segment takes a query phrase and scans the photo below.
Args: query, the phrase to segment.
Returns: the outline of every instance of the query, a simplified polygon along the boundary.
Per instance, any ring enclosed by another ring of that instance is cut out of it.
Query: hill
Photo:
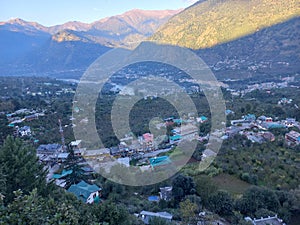
[[[223,80],[230,79],[239,79],[258,78],[258,80],[264,79],[277,78],[281,76],[293,75],[300,72],[300,41],[298,37],[300,36],[300,17],[296,17],[285,22],[274,25],[263,29],[250,35],[225,43],[214,46],[210,48],[194,50],[211,68],[217,77],[218,78]]]
[[[0,50],[1,48],[0,55],[0,62],[5,63],[9,62],[25,55],[34,49],[39,47],[45,43],[49,39],[51,35],[47,31],[46,27],[36,23],[31,22],[27,22],[23,20],[19,19],[13,19],[6,22],[0,22]]]
[[[163,26],[153,35],[151,39],[163,43],[178,45],[194,49],[206,48],[237,39],[244,36],[252,34],[260,30],[277,24],[281,22],[286,21],[296,16],[300,16],[300,6],[297,0],[238,0],[209,0],[205,1],[200,1],[175,16]]]
[[[193,49],[211,68],[218,78],[223,80],[230,79],[243,79],[255,77],[260,77],[269,78],[298,73],[300,72],[300,43],[299,39],[300,33],[300,6],[298,1],[292,0],[278,0],[274,1],[266,0],[222,0],[216,1],[209,0],[198,2],[173,17],[149,39],[161,43],[177,45]]]

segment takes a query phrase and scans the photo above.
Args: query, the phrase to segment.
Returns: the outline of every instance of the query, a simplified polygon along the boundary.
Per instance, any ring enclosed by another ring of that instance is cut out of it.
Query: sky
[[[70,21],[79,21],[87,23],[90,23],[109,16],[118,15],[133,9],[155,10],[170,9],[175,9],[186,8],[198,0],[76,0],[70,1],[72,0],[0,0],[0,21],[6,21],[13,18],[20,18],[27,21],[34,21],[46,26],[50,26],[64,23]]]

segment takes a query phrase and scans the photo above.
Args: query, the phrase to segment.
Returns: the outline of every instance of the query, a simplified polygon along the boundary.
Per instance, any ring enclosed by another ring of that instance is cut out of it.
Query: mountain
[[[299,2],[296,0],[237,0],[209,0],[205,1],[200,1],[175,16],[163,26],[153,35],[151,39],[163,43],[178,45],[194,49],[206,48],[237,39],[244,36],[254,33],[262,29],[279,23],[300,15],[300,9]]]
[[[111,47],[124,46],[134,46],[138,45],[141,41],[145,40],[155,32],[159,27],[165,23],[173,16],[182,10],[140,10],[136,9],[127,12],[121,15],[114,16],[105,18],[88,25],[82,26],[78,29],[71,29],[70,26],[66,29],[71,30],[79,31],[78,35],[100,44]]]
[[[259,76],[263,76],[268,77],[298,73],[300,72],[300,44],[299,40],[300,32],[300,10],[298,1],[294,0],[224,0],[202,0],[173,17],[149,39],[160,43],[178,45],[192,49],[208,64],[219,79],[241,79]]]
[[[55,34],[63,30],[83,31],[86,31],[90,29],[90,24],[86,23],[84,23],[77,21],[71,21],[60,25],[50,26],[52,27],[47,27],[47,32],[51,34]]]
[[[79,79],[90,64],[91,64],[100,56],[111,48],[95,43],[88,42],[82,41],[68,41],[58,42],[50,38],[44,45],[37,49],[31,52],[24,57],[20,58],[13,63],[5,67],[0,68],[0,71],[5,75],[17,75],[46,76],[58,78],[73,78]]]
[[[300,17],[296,17],[285,22],[274,25],[260,30],[250,35],[245,36],[235,40],[217,45],[210,48],[194,50],[211,68],[217,78],[224,80],[229,79],[239,79],[258,78],[260,79],[277,78],[281,76],[293,75],[300,72],[300,21]]]
[[[0,22],[0,31],[15,32],[19,34],[25,34],[33,36],[40,34],[54,35],[54,38],[60,42],[65,40],[64,36],[68,42],[70,37],[66,36],[66,32],[72,34],[75,40],[77,35],[81,38],[85,38],[96,43],[112,46],[127,45],[132,42],[140,43],[143,40],[150,36],[162,25],[170,18],[182,10],[144,10],[134,9],[123,14],[102,19],[89,24],[76,21],[67,22],[61,25],[57,25],[49,27],[46,27],[35,22],[28,22],[21,19],[13,19],[6,22]]]
[[[147,38],[154,33],[156,29],[181,10],[163,10],[157,11],[133,10],[123,14],[102,19],[90,24],[83,23],[75,21],[50,27],[46,27],[34,22],[29,22],[19,19],[13,19],[6,22],[0,22],[0,67],[1,75],[37,75],[35,76],[48,75],[58,77],[66,76],[78,78],[87,67],[98,57],[112,47],[121,46],[129,46],[136,45]]]
[[[47,31],[46,27],[43,26],[37,23],[29,22],[19,19],[13,19],[6,22],[0,22],[0,38],[1,36],[0,43],[0,63],[6,63],[15,59],[23,56],[34,49],[39,47],[45,43],[51,36]]]

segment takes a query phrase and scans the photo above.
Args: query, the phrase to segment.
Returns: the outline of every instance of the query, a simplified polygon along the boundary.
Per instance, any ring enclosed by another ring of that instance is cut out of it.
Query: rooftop
[[[160,156],[162,157],[157,157],[151,158],[149,159],[150,163],[151,166],[154,167],[159,166],[166,165],[170,163],[171,163],[171,161],[168,156]]]
[[[74,171],[72,170],[64,170],[60,173],[62,174],[54,174],[53,177],[55,179],[60,179],[72,173]]]
[[[83,141],[79,140],[75,140],[77,141],[73,141],[69,144],[72,146],[77,146]]]
[[[153,212],[147,211],[143,211],[139,214],[141,215],[150,216],[156,217],[160,217],[162,218],[171,220],[173,218],[172,214],[165,212],[155,212],[157,213]]]
[[[54,152],[58,150],[62,147],[60,144],[48,144],[46,145],[40,145],[37,149],[37,151],[45,151]]]
[[[101,188],[94,184],[92,185],[89,184],[84,181],[79,182],[81,183],[71,185],[69,189],[68,188],[68,192],[70,192],[76,195],[77,198],[81,200],[86,201],[90,195],[91,194],[93,193],[101,190]]]

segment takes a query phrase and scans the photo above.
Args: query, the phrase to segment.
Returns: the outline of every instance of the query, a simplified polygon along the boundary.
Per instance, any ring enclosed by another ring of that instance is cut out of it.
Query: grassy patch
[[[216,176],[212,178],[213,182],[217,185],[219,189],[221,189],[225,190],[234,195],[238,195],[243,194],[245,190],[251,186],[251,185],[239,179],[234,176],[227,174],[222,173],[222,174]]]

